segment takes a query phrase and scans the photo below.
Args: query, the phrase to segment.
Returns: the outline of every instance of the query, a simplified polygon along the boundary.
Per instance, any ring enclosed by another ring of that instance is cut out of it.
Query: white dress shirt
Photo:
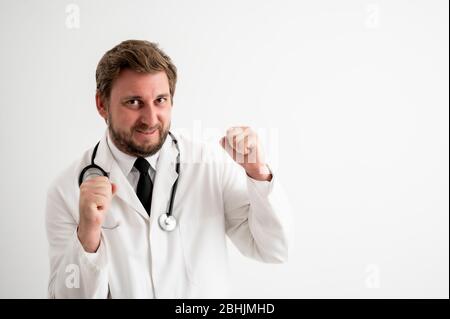
[[[107,139],[107,143],[115,160],[117,161],[118,165],[134,190],[136,191],[139,178],[140,174],[138,170],[133,166],[137,158],[136,156],[132,156],[121,151],[117,147],[112,140],[108,130]],[[156,169],[160,151],[158,149],[158,152],[151,156],[144,158],[150,163],[149,172],[150,177],[153,183],[156,172]]]

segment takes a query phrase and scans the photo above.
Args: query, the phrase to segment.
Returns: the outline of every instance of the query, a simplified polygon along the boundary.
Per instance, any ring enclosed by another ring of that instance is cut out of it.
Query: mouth
[[[145,136],[150,136],[156,133],[157,132],[157,128],[156,128],[152,130],[136,130],[136,132]]]

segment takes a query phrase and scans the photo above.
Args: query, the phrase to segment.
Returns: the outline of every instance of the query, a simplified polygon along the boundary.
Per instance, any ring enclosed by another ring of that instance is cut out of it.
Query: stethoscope
[[[176,165],[175,170],[178,175],[172,187],[169,205],[167,212],[161,214],[158,219],[159,224],[162,230],[169,232],[174,230],[177,226],[177,222],[176,218],[172,215],[173,205],[174,200],[178,181],[178,177],[180,173],[180,150],[178,144],[178,142],[172,133],[168,132],[176,146],[178,153]],[[99,166],[94,162],[100,141],[95,145],[91,158],[91,162],[88,166],[84,167],[79,176],[79,181],[78,179],[79,187],[83,181],[96,176],[103,176],[108,177],[108,174]],[[118,227],[118,225],[111,228],[106,227],[106,229],[112,229]]]

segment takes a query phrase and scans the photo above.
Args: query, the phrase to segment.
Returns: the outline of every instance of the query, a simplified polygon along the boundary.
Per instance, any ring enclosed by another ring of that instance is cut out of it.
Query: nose
[[[155,126],[158,122],[157,109],[153,104],[153,103],[150,102],[145,104],[145,106],[141,108],[141,121],[151,127]]]

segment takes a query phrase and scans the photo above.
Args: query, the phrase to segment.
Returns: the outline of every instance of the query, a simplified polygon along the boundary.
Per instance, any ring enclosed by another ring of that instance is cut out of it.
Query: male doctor
[[[96,104],[98,112],[105,120],[107,128],[97,147],[89,150],[57,178],[48,191],[46,213],[46,226],[49,243],[50,273],[48,292],[50,298],[210,298],[227,297],[229,292],[226,241],[226,234],[243,255],[268,263],[283,263],[288,259],[288,226],[290,213],[275,176],[264,161],[260,144],[254,131],[247,127],[231,127],[216,147],[193,141],[179,134],[169,132],[177,74],[171,59],[155,44],[145,41],[129,40],[121,43],[104,54],[96,70]],[[80,173],[93,162],[106,173],[87,177]],[[172,221],[164,226],[170,206]]]

